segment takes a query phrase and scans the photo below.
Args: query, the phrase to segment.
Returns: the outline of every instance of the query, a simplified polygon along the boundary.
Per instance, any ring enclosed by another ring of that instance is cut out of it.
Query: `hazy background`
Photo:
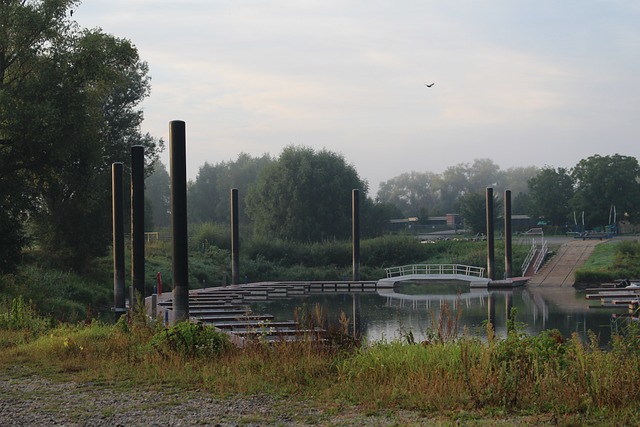
[[[514,166],[574,166],[579,160],[594,154],[620,154],[638,157],[637,137],[640,133],[640,4],[635,1],[553,0],[362,1],[154,0],[86,0],[72,15],[83,27],[101,27],[104,31],[132,41],[150,67],[152,94],[143,104],[145,115],[143,130],[168,141],[168,122],[175,119],[187,121],[188,177],[193,180],[204,161],[212,163],[235,159],[240,152],[278,155],[284,146],[294,144],[340,152],[370,184],[373,195],[380,183],[409,170],[441,172],[448,166],[481,158],[492,158],[502,169]],[[168,166],[168,149],[161,158]]]

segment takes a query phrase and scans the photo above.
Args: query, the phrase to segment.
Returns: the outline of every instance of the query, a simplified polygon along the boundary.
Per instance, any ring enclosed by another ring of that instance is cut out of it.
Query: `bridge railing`
[[[385,268],[387,278],[398,277],[409,275],[461,275],[477,277],[484,277],[485,272],[485,268],[458,264],[414,264],[395,267]]]

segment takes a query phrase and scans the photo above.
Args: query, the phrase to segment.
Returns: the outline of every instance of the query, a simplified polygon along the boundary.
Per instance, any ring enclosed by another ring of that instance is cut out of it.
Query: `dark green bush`
[[[217,331],[212,327],[197,324],[186,321],[181,322],[170,328],[160,332],[154,335],[150,342],[151,347],[165,356],[177,355],[188,358],[211,357],[219,357],[223,352],[231,347],[229,339],[227,335]]]
[[[231,249],[230,227],[222,224],[214,223],[203,223],[201,224],[192,224],[189,229],[189,249],[192,251],[206,252],[212,245],[223,249]]]

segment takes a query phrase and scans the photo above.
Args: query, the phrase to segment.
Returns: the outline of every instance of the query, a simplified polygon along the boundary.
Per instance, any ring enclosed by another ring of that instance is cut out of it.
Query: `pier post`
[[[145,293],[145,274],[144,209],[144,146],[132,146],[131,151],[132,160],[131,167],[131,237],[132,259],[132,282],[130,300],[130,310],[136,310],[139,303],[144,303]]]
[[[512,277],[512,221],[511,196],[511,190],[505,190],[504,195],[504,223],[505,265],[505,280]]]
[[[114,305],[115,319],[117,320],[126,310],[125,283],[125,268],[124,227],[124,201],[123,178],[123,163],[117,162],[112,164],[112,219],[114,271]]]
[[[352,296],[352,311],[353,327],[352,331],[354,340],[359,340],[362,335],[362,321],[361,310],[362,312],[361,303],[361,299],[360,297],[361,293],[355,292],[351,294]]]
[[[172,242],[172,250],[173,310],[174,316],[172,324],[189,319],[188,251],[187,220],[187,197],[186,158],[186,125],[184,121],[170,121],[169,146],[170,144],[171,212]]]
[[[496,316],[495,303],[496,305],[495,297],[495,293],[489,291],[487,308],[488,306],[488,321],[491,325],[495,333],[496,325]]]
[[[493,188],[489,187],[486,190],[486,220],[487,242],[487,277],[491,280],[495,280],[495,252],[494,229],[494,211]]]
[[[232,284],[236,285],[240,283],[239,263],[239,232],[238,189],[231,189],[230,200],[231,204],[230,209],[231,207],[231,239],[232,273]]]
[[[360,228],[359,189],[353,189],[352,192],[352,266],[353,270],[352,275],[352,281],[360,281]]]

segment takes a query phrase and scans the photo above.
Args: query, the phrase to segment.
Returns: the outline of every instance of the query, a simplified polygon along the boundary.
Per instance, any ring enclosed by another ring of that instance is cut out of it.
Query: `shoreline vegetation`
[[[183,323],[167,329],[138,310],[113,324],[82,313],[79,300],[104,297],[101,291],[88,289],[105,280],[96,272],[78,279],[75,285],[67,283],[68,275],[32,262],[25,272],[1,280],[6,295],[0,304],[0,367],[3,378],[21,379],[37,377],[56,382],[71,382],[126,391],[171,389],[187,395],[194,392],[218,399],[245,399],[252,396],[270,396],[285,408],[295,406],[292,402],[305,402],[315,409],[316,417],[304,418],[304,411],[290,416],[297,424],[338,425],[331,419],[346,411],[361,419],[374,416],[404,424],[396,418],[410,410],[414,425],[459,422],[486,426],[503,419],[525,423],[572,425],[640,425],[640,331],[637,322],[630,322],[618,331],[607,348],[601,348],[593,334],[586,343],[577,336],[566,337],[552,329],[534,336],[527,335],[513,311],[506,338],[496,337],[488,324],[484,338],[450,332],[456,320],[449,310],[442,310],[424,342],[415,342],[410,333],[395,341],[360,343],[341,330],[330,330],[323,345],[312,339],[268,344],[259,339],[242,349],[232,346],[225,335],[198,325]],[[622,241],[602,244],[583,268],[633,276],[639,243]],[[63,288],[59,306],[68,308],[70,320],[52,318],[41,304],[56,305],[51,288]],[[475,242],[462,242],[459,249],[451,242],[443,242],[441,257],[469,250]],[[327,324],[319,307],[310,311],[307,321],[320,326]],[[47,299],[37,303],[30,296],[47,290]],[[429,247],[438,255],[438,244],[418,246]]]
[[[371,343],[358,343],[339,330],[330,331],[326,343],[320,343],[311,336],[299,342],[277,341],[269,344],[258,339],[242,349],[231,345],[227,336],[208,327],[184,322],[168,329],[138,313],[123,317],[113,326],[95,320],[88,324],[65,324],[52,327],[48,320],[37,316],[29,305],[18,300],[3,319],[0,364],[2,375],[30,376],[35,375],[51,380],[127,390],[176,390],[223,399],[267,395],[282,400],[304,401],[337,415],[344,410],[355,411],[364,417],[412,410],[424,417],[445,417],[451,421],[531,416],[550,417],[569,425],[595,424],[636,425],[640,422],[640,330],[636,323],[629,323],[611,342],[608,349],[599,348],[596,336],[584,343],[578,336],[562,337],[558,331],[548,330],[534,336],[526,335],[514,312],[506,339],[496,337],[488,324],[484,339],[452,335],[447,325],[454,321],[445,309],[428,341],[417,343],[408,335],[399,340]]]

